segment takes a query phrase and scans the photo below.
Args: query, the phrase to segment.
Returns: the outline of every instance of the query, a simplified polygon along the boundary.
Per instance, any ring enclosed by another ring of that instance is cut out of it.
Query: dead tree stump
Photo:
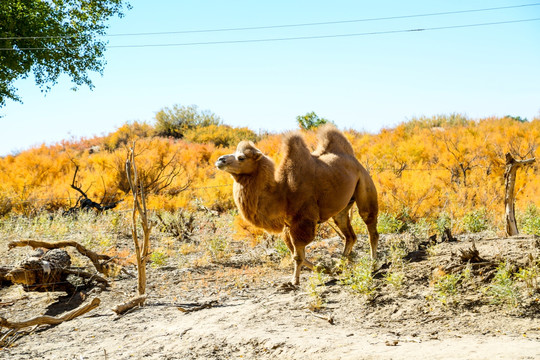
[[[73,292],[74,286],[66,280],[68,275],[65,271],[71,264],[71,258],[65,250],[59,249],[54,249],[44,253],[42,251],[35,254],[35,255],[24,261],[6,275],[6,278],[15,284],[22,284],[25,291],[36,291],[40,292],[57,291],[65,291],[69,293]]]
[[[535,162],[535,158],[524,160],[515,160],[510,153],[506,153],[506,167],[504,175],[505,183],[505,208],[506,230],[506,235],[511,236],[519,234],[516,221],[514,203],[515,205],[515,187],[516,175],[518,168]]]

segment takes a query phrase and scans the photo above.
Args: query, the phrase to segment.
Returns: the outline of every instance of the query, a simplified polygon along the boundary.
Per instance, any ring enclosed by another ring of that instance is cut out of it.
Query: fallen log
[[[100,298],[94,298],[91,302],[67,313],[62,316],[58,317],[46,316],[47,315],[35,317],[21,322],[10,321],[0,316],[0,327],[4,327],[12,329],[20,329],[31,326],[40,325],[57,325],[63,322],[71,320],[88,312],[94,309],[99,306],[100,302]]]

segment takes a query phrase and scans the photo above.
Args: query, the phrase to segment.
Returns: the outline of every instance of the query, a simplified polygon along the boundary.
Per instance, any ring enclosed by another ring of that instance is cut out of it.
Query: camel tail
[[[325,124],[319,128],[318,135],[318,144],[317,148],[314,153],[319,156],[325,153],[344,154],[354,155],[354,151],[351,144],[346,138],[334,125],[330,124]]]

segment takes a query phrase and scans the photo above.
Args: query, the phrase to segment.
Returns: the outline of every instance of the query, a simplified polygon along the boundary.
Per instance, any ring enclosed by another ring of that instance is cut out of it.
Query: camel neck
[[[283,208],[283,193],[275,179],[274,172],[274,163],[268,158],[264,157],[260,161],[257,171],[247,175],[234,175],[235,182],[233,190],[235,201],[242,215],[250,222],[269,231],[278,232],[283,228],[284,222],[281,214],[274,209],[279,208]]]

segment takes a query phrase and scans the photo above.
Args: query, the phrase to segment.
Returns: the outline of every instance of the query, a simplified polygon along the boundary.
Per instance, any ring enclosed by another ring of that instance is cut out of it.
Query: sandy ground
[[[57,315],[97,296],[103,302],[98,308],[83,316],[56,326],[43,326],[28,333],[19,333],[10,346],[0,350],[0,359],[305,359],[540,359],[540,306],[537,293],[516,308],[491,304],[485,301],[479,286],[464,291],[451,307],[433,298],[433,271],[451,265],[460,249],[470,248],[473,239],[465,238],[458,242],[439,244],[437,253],[429,255],[414,253],[407,264],[405,278],[399,292],[381,282],[371,300],[356,293],[339,281],[339,275],[325,277],[325,283],[318,286],[317,290],[324,303],[315,313],[308,309],[313,297],[307,284],[312,275],[307,271],[302,274],[303,286],[294,290],[282,286],[290,277],[290,268],[269,265],[263,262],[254,263],[240,257],[223,263],[194,268],[165,267],[149,270],[147,305],[119,317],[109,309],[135,294],[136,279],[123,275],[106,292],[96,288],[68,297],[63,293],[25,293],[19,285],[0,289],[0,315],[11,320],[19,320],[42,314]],[[496,261],[506,258],[518,265],[530,255],[538,257],[539,240],[531,237],[512,239],[474,239],[480,254],[484,259]],[[332,247],[319,244],[310,253]],[[486,268],[474,274],[480,280]]]

